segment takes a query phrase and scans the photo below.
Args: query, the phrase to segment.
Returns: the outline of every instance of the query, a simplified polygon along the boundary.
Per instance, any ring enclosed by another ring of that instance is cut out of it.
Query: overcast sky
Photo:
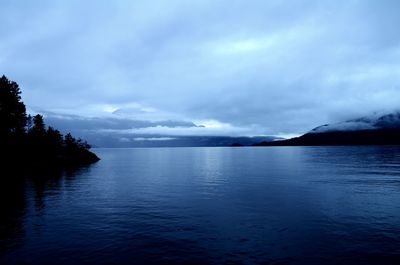
[[[120,129],[124,132],[175,135],[294,135],[303,133],[319,125],[370,114],[376,111],[389,111],[400,108],[400,1],[379,0],[363,1],[344,0],[340,1],[262,0],[235,1],[231,0],[99,1],[66,0],[32,1],[0,0],[0,73],[19,83],[23,93],[23,100],[32,112],[55,113],[61,118],[71,119],[72,115],[102,119],[129,119],[151,125]],[[169,126],[167,121],[182,122],[183,126]]]

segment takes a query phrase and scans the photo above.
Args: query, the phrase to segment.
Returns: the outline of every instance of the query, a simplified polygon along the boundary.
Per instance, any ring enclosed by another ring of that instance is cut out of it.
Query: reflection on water
[[[9,175],[3,175],[1,180],[0,191],[0,208],[2,212],[0,220],[0,255],[4,253],[9,249],[17,246],[21,243],[21,239],[23,236],[23,229],[22,225],[24,214],[26,210],[25,182],[18,178],[12,181],[5,178],[12,177]]]
[[[0,190],[2,215],[0,222],[0,264],[90,264],[95,263],[156,264],[258,264],[400,264],[400,147],[280,147],[258,148],[187,148],[133,149],[95,149],[103,159],[93,166],[73,172],[52,172],[20,176],[2,175]]]
[[[0,208],[2,211],[0,222],[0,254],[6,253],[24,244],[23,240],[26,235],[25,230],[26,217],[33,213],[38,217],[45,209],[47,199],[45,198],[50,194],[58,194],[64,182],[71,182],[77,173],[85,171],[85,167],[78,170],[59,170],[53,169],[43,172],[21,172],[20,170],[13,172],[9,168],[2,172],[0,182]]]

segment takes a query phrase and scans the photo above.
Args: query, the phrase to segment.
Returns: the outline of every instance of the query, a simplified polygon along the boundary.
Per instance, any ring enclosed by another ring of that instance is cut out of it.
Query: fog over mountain
[[[335,145],[339,146],[350,145],[400,145],[400,112],[393,112],[395,113],[381,114],[375,113],[374,115],[332,124],[326,124],[315,128],[303,135],[289,139],[273,141],[264,141],[254,144],[257,146],[302,146]]]
[[[384,114],[380,114],[376,113],[372,115],[360,118],[332,124],[328,124],[317,127],[310,131],[310,133],[320,133],[342,131],[347,131],[368,130],[389,129],[396,128],[400,128],[400,112],[396,112],[394,113]]]
[[[276,135],[286,137],[300,135],[321,124],[333,123],[370,115],[375,112],[389,112],[399,109],[400,89],[400,37],[398,33],[400,2],[395,0],[335,1],[302,0],[296,1],[227,1],[184,1],[180,0],[162,1],[45,0],[33,1],[2,0],[0,22],[0,72],[21,85],[23,100],[32,112],[51,113],[64,117],[50,118],[60,126],[80,128],[84,122],[93,127],[81,129],[106,133],[129,134],[135,138],[173,135],[192,136],[239,136]]]

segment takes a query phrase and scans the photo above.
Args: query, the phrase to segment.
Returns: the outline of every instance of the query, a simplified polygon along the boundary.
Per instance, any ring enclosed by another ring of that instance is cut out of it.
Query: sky
[[[0,73],[19,83],[23,99],[30,113],[41,113],[59,123],[64,121],[72,127],[80,126],[87,131],[128,135],[167,138],[172,135],[226,135],[235,136],[274,135],[287,137],[302,134],[321,124],[332,123],[380,112],[388,112],[399,109],[400,95],[400,0],[379,0],[308,1],[304,0],[242,0],[174,0],[134,1],[70,0],[28,1],[0,0]]]

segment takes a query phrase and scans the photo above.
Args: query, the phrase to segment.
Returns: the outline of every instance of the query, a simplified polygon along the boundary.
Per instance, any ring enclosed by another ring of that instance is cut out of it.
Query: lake
[[[92,166],[75,171],[44,173],[21,177],[9,173],[1,175],[0,264],[297,264],[400,264],[400,146],[382,146],[354,147],[288,147],[192,148],[92,149],[102,160]]]

